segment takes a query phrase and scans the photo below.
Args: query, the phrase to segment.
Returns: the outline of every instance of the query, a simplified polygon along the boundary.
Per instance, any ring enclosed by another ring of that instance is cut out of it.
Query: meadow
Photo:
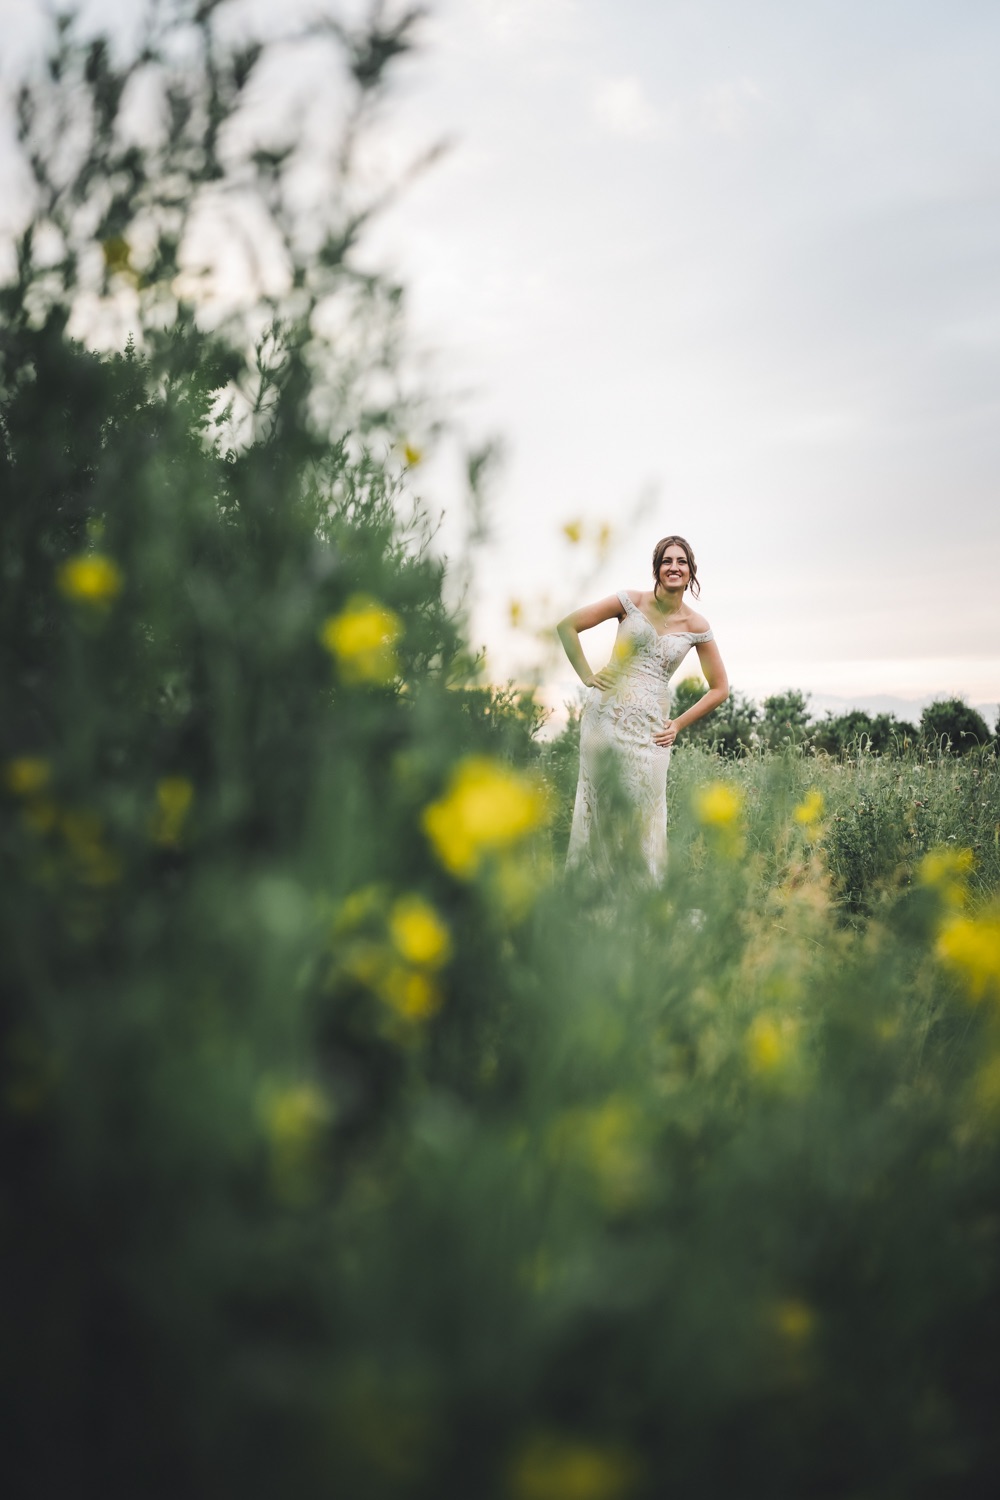
[[[567,881],[560,872],[576,769],[571,733],[543,744],[532,700],[483,681],[414,491],[423,408],[392,377],[400,295],[354,263],[359,206],[334,182],[324,238],[302,230],[279,148],[225,142],[264,49],[227,44],[206,4],[175,8],[186,46],[169,25],[128,61],[62,25],[53,66],[22,93],[18,118],[39,196],[1,301],[0,849],[2,1353],[6,1467],[26,1493],[116,1496],[495,1497],[499,1500],[624,1500],[660,1496],[970,1497],[994,1493],[1000,1476],[995,1348],[1000,1327],[1000,777],[991,746],[820,753],[800,744],[730,756],[692,740],[671,762],[669,872],[661,889]],[[185,214],[229,179],[254,186],[287,255],[287,292],[209,325],[177,290]],[[408,31],[376,16],[369,31],[331,34],[363,119]],[[155,148],[122,137],[121,100],[144,68],[163,86],[165,132]],[[70,334],[80,297],[135,314],[135,339],[105,355]],[[86,150],[65,157],[67,111]]]

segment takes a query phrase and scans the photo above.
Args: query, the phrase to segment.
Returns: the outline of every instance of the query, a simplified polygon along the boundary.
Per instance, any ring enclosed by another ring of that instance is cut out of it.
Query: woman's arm
[[[729,697],[729,685],[728,678],[717,644],[713,640],[698,644],[697,648],[702,672],[708,684],[708,690],[689,708],[675,719],[668,721],[663,730],[653,738],[656,743],[666,748],[674,743],[679,732],[720,706]]]
[[[623,612],[621,603],[617,596],[612,595],[596,603],[584,606],[568,615],[557,624],[557,632],[571,665],[587,687],[596,686],[603,689],[611,687],[616,679],[614,673],[607,667],[596,673],[592,672],[583,651],[578,632],[613,618],[620,618]]]

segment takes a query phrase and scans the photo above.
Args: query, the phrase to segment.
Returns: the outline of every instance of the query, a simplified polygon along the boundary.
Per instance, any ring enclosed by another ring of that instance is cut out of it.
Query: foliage
[[[79,53],[64,27],[53,91],[96,132],[62,187],[37,140],[40,216],[67,228],[55,273],[37,261],[29,233],[3,307],[2,713],[0,1147],[6,1466],[40,1494],[485,1497],[532,1500],[795,1494],[985,1495],[1000,1477],[992,1332],[1000,1316],[995,1204],[1000,1170],[1000,780],[991,754],[818,757],[799,746],[723,759],[693,738],[671,761],[671,866],[663,889],[625,892],[554,879],[575,779],[573,727],[545,746],[531,698],[480,683],[399,454],[411,406],[372,400],[372,370],[315,333],[307,303],[332,274],[364,328],[387,289],[371,283],[359,310],[349,248],[293,249],[283,331],[251,333],[249,311],[209,329],[192,306],[148,317],[184,251],[177,224],[224,163],[225,127],[263,53],[219,53],[212,3],[184,10],[202,49],[168,98],[172,156],[119,156],[113,106],[126,87],[108,48]],[[179,217],[143,263],[135,346],[101,358],[66,335],[89,252],[81,206],[107,196],[90,234],[118,236],[100,255],[110,280],[135,263],[130,205],[168,202],[167,161]],[[344,36],[347,74],[366,99],[405,35],[377,14],[368,32]],[[251,391],[254,419],[234,433],[220,413]],[[334,222],[350,223],[346,177],[328,207]],[[281,206],[285,165],[259,164]]]
[[[950,698],[936,701],[927,706],[922,713],[920,729],[925,739],[937,747],[954,753],[963,754],[988,744],[992,737],[983,717],[960,698]]]

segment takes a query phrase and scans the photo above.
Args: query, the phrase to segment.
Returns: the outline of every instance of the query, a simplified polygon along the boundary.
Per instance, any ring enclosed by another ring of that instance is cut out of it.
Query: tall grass
[[[996,763],[987,759],[831,762],[790,754],[723,762],[688,745],[672,757],[670,869],[662,889],[597,887],[559,875],[575,769],[570,743],[539,747],[534,704],[478,681],[461,622],[442,602],[442,570],[406,497],[403,415],[369,410],[299,308],[271,357],[243,343],[244,329],[203,332],[190,309],[121,358],[98,359],[65,336],[75,263],[37,265],[29,236],[4,303],[2,824],[0,1201],[6,1465],[30,1493],[88,1495],[503,1496],[521,1500],[610,1500],[631,1495],[980,1495],[996,1487],[1000,1066]],[[60,78],[90,80],[98,149],[110,148],[118,77],[104,51],[79,69],[64,33]],[[222,52],[201,6],[205,98],[226,110],[255,62]],[[218,406],[249,374],[263,379],[265,420],[236,447],[219,435]],[[382,21],[345,53],[359,88],[391,53]],[[67,214],[105,179],[93,172],[56,193],[51,215]],[[319,423],[312,373],[320,361],[324,393],[348,392]],[[128,217],[104,252],[104,270],[121,275]]]

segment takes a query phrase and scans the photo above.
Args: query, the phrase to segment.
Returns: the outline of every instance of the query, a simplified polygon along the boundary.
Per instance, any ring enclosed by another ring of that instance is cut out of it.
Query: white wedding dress
[[[612,660],[618,678],[611,689],[589,688],[581,719],[580,771],[567,856],[567,868],[583,867],[600,878],[618,879],[631,868],[644,879],[660,880],[665,870],[667,849],[666,783],[671,751],[655,744],[653,738],[670,717],[671,679],[692,646],[713,639],[712,632],[659,632],[623,589],[616,594],[625,612],[619,623]]]

